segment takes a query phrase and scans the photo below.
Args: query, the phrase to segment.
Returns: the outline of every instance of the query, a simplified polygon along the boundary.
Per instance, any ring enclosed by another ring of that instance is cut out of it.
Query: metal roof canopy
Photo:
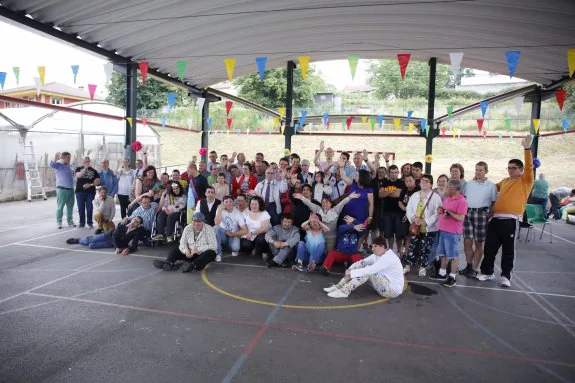
[[[515,76],[546,85],[568,77],[566,49],[575,46],[575,26],[572,21],[575,14],[575,2],[571,0],[405,0],[383,1],[357,0],[292,0],[235,2],[227,0],[150,0],[79,0],[72,3],[68,0],[3,0],[0,14],[10,18],[6,10],[22,15],[28,14],[48,28],[56,27],[67,35],[80,37],[82,42],[105,51],[100,53],[117,63],[125,59],[150,62],[150,75],[169,81],[178,78],[176,60],[188,60],[185,81],[198,98],[200,89],[227,79],[223,58],[236,57],[235,76],[256,72],[255,56],[268,57],[268,68],[283,67],[288,60],[297,61],[297,55],[310,55],[313,61],[340,59],[357,53],[362,59],[395,58],[397,53],[411,53],[412,59],[425,61],[434,56],[442,63],[449,63],[449,52],[464,52],[462,66],[498,73],[508,73],[505,50],[521,50],[521,56]]]

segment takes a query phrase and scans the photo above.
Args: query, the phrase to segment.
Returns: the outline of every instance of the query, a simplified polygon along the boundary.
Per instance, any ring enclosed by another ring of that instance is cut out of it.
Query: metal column
[[[293,134],[292,118],[293,112],[293,82],[294,70],[296,66],[293,61],[288,61],[287,66],[287,83],[286,102],[285,129],[284,127],[285,144],[285,148],[291,150],[291,138]]]
[[[132,123],[131,127],[128,121],[125,122],[125,145],[132,147],[131,146],[132,142],[136,141],[137,133],[137,76],[138,64],[134,63],[128,63],[126,70],[126,118],[131,118]],[[133,168],[135,167],[136,153],[130,150],[131,155],[130,158],[130,163]]]
[[[203,107],[201,113],[201,128],[202,132],[201,139],[201,147],[208,150],[209,140],[209,129],[208,125],[209,111],[209,102],[206,94],[202,95],[205,99]],[[206,155],[202,157],[202,161],[207,161],[207,152]]]
[[[533,121],[535,119],[540,119],[541,113],[541,87],[538,87],[534,94],[532,99],[531,118],[531,135],[533,135],[533,139],[531,147],[532,154],[533,158],[537,157],[538,153],[539,131],[535,132]],[[534,175],[536,175],[537,170],[534,168]]]
[[[426,140],[426,155],[432,155],[433,144],[433,140],[436,132],[434,124],[435,91],[437,58],[433,57],[429,61],[429,77],[428,100],[427,128],[428,130]],[[425,161],[425,174],[431,174],[431,162]]]

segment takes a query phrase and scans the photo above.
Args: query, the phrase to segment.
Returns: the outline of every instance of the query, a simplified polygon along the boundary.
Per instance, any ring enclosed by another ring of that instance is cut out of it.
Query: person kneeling
[[[265,239],[269,246],[270,251],[274,258],[268,261],[268,267],[279,267],[283,265],[286,260],[290,262],[293,260],[300,238],[299,229],[293,225],[293,217],[289,214],[284,214],[282,217],[281,224],[275,226],[265,234]]]
[[[397,255],[389,248],[385,239],[381,237],[376,237],[372,243],[373,254],[349,267],[344,276],[337,284],[324,289],[329,297],[336,298],[346,298],[353,291],[363,284],[368,281],[378,294],[386,298],[396,298],[403,292],[404,282],[403,267]]]
[[[215,232],[213,228],[205,223],[206,218],[202,213],[198,212],[193,215],[193,222],[184,229],[180,243],[178,247],[171,250],[166,260],[154,260],[154,267],[169,271],[174,270],[176,261],[184,261],[180,268],[181,272],[197,271],[201,270],[209,263],[215,260],[217,248],[217,244]]]
[[[138,241],[143,230],[142,225],[143,220],[141,216],[136,216],[127,224],[119,223],[116,229],[92,236],[81,238],[71,238],[66,241],[69,244],[81,244],[87,246],[91,249],[112,248],[116,248],[116,254],[127,255],[136,251],[137,251]]]

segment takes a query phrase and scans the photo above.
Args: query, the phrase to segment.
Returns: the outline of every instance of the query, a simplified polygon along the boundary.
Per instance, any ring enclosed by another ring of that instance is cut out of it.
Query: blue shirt
[[[118,193],[118,178],[116,177],[111,169],[109,169],[106,173],[103,169],[99,172],[101,185],[107,188],[107,194],[113,197]]]
[[[358,253],[358,247],[359,237],[364,233],[355,231],[354,225],[343,224],[338,227],[337,243],[336,248],[338,251],[344,254],[349,255]]]
[[[55,169],[56,179],[56,186],[71,189],[73,188],[73,182],[74,174],[73,170],[70,166],[63,163],[59,161],[50,161],[50,166]]]
[[[151,231],[156,214],[156,211],[158,204],[154,202],[151,202],[150,206],[147,210],[140,206],[133,212],[129,219],[133,219],[137,216],[141,216],[143,220],[142,227],[148,231]]]

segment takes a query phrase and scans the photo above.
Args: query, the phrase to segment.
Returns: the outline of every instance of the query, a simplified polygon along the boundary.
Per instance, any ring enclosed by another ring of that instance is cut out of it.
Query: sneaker
[[[262,253],[262,257],[263,261],[267,261],[268,259],[268,254],[266,253]]]
[[[215,261],[217,262],[221,262],[222,258],[222,256],[220,255],[216,255]]]
[[[340,290],[336,290],[326,294],[329,296],[327,297],[336,298],[347,298],[349,294],[346,293]]]
[[[79,244],[79,238],[70,238],[66,240],[66,243],[69,244]]]
[[[429,279],[434,280],[442,281],[446,281],[448,278],[448,276],[446,275],[440,275],[438,271],[434,271],[429,277]]]
[[[79,228],[83,228],[86,226],[83,224],[79,224],[78,226]]]
[[[324,266],[320,266],[322,267],[319,267],[318,271],[324,276],[328,276],[329,274],[329,270]]]
[[[405,265],[403,269],[403,273],[406,274],[410,272],[410,265]]]
[[[87,225],[89,229],[93,229],[93,225],[91,224],[89,224]]]
[[[153,237],[152,238],[153,241],[160,241],[164,240],[164,236],[160,234],[157,235]]]
[[[170,244],[174,242],[174,240],[173,236],[167,236],[166,241],[169,245]]]
[[[76,224],[72,221],[70,222],[68,222],[68,226],[71,227],[76,227]]]
[[[313,261],[309,263],[307,268],[306,271],[307,272],[313,272],[316,268],[316,263]]]
[[[173,265],[169,262],[165,260],[154,260],[153,264],[155,268],[162,269],[165,271],[172,271],[173,267]]]
[[[191,262],[184,262],[181,267],[180,271],[183,273],[186,273],[195,271],[194,264]]]
[[[238,256],[238,252],[232,252],[231,255],[233,257],[237,257]]]
[[[330,293],[335,291],[338,290],[337,286],[335,284],[325,288],[322,290],[326,292],[326,293]]]
[[[480,273],[474,270],[472,270],[469,274],[465,274],[466,277],[469,278],[477,278],[477,277],[479,274]]]
[[[101,228],[99,228],[95,230],[95,234],[97,234],[95,235],[103,233],[105,231]]]
[[[488,274],[479,274],[475,277],[480,281],[487,281],[495,279],[495,278],[494,274],[486,275]]]
[[[463,269],[458,271],[459,275],[468,276],[474,271],[472,268],[469,268],[467,267]]]
[[[425,277],[426,275],[426,268],[424,267],[420,267],[419,271],[418,272],[419,277]]]
[[[267,267],[270,268],[280,267],[280,265],[279,265],[275,262],[273,260],[269,260],[267,263]]]
[[[448,287],[452,287],[457,285],[455,277],[449,276],[445,282],[444,281],[443,286]]]
[[[510,288],[511,286],[510,280],[507,278],[503,276],[501,276],[500,284],[502,288],[503,287]]]
[[[306,271],[306,268],[302,265],[304,264],[294,264],[292,267],[292,269],[302,272]]]
[[[61,223],[57,223],[57,229],[62,229],[62,224]]]

